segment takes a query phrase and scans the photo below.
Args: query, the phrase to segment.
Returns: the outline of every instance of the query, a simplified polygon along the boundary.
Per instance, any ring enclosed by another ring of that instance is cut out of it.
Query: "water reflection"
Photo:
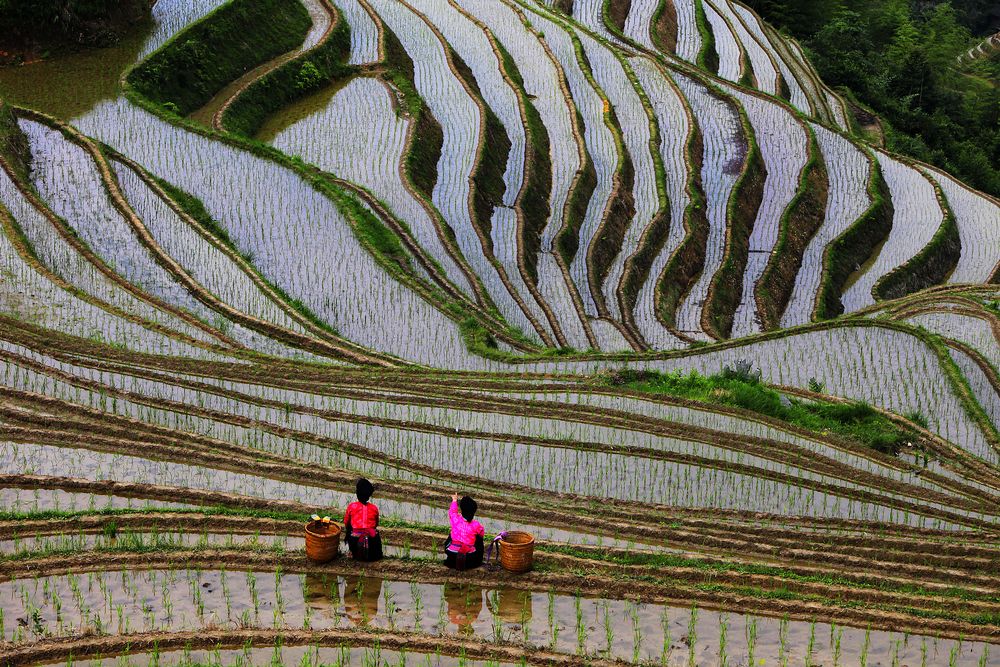
[[[352,575],[345,577],[344,610],[347,617],[354,626],[367,626],[378,614],[379,601],[382,595],[383,579],[379,577]]]
[[[23,66],[0,68],[0,96],[17,104],[33,108],[62,119],[71,120],[87,113],[100,101],[119,97],[119,81],[126,69],[136,62],[147,39],[155,28],[152,22],[129,33],[118,45],[104,48],[87,49]]]
[[[457,627],[459,635],[474,635],[473,625],[479,617],[483,609],[483,589],[475,585],[458,582],[447,582],[444,586],[444,597],[447,607],[448,620]]]
[[[533,617],[532,596],[530,591],[507,587],[503,587],[489,593],[488,598],[491,612],[507,623],[516,624],[523,626],[529,624]]]

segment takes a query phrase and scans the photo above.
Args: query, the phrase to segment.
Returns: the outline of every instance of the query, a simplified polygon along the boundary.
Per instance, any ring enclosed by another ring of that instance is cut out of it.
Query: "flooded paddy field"
[[[821,80],[803,50],[739,2],[462,0],[158,0],[144,20],[111,47],[56,50],[0,72],[0,665],[476,667],[1000,665],[1000,303],[1000,207],[995,199],[854,132],[848,104]],[[514,574],[495,562],[461,573],[443,566],[451,494],[475,497],[487,544],[507,530],[535,537],[532,570]],[[313,514],[340,522],[360,476],[373,481],[385,558],[376,562],[309,559],[304,526]]]

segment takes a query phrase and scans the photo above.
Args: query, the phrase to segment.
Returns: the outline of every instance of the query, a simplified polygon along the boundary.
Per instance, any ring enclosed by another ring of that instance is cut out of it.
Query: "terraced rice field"
[[[0,71],[0,638],[0,664],[351,665],[998,665],[1000,648],[1000,204],[938,170],[872,146],[853,134],[848,104],[822,82],[800,47],[732,0],[308,0],[158,0],[150,27],[120,46]],[[456,574],[438,563],[451,493],[474,494],[489,535],[516,528],[536,535],[535,569],[520,576],[492,567]],[[339,517],[360,474],[375,480],[387,558],[378,564],[306,560],[302,524],[311,513]],[[288,29],[286,50],[264,42],[245,17]],[[184,50],[195,50],[218,67],[180,72]]]

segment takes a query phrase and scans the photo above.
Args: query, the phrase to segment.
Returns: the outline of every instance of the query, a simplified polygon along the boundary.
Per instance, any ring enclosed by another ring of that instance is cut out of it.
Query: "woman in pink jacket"
[[[449,538],[445,542],[446,565],[450,568],[464,570],[478,567],[483,563],[485,531],[481,523],[474,519],[478,505],[470,496],[464,496],[460,502],[457,494],[453,494],[449,512],[451,531]]]

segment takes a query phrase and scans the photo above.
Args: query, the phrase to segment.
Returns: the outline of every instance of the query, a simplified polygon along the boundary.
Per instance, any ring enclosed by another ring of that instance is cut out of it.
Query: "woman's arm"
[[[458,498],[457,494],[452,494],[452,502],[449,508],[449,519],[452,526],[456,526],[458,522],[464,520],[461,514],[458,503]]]

